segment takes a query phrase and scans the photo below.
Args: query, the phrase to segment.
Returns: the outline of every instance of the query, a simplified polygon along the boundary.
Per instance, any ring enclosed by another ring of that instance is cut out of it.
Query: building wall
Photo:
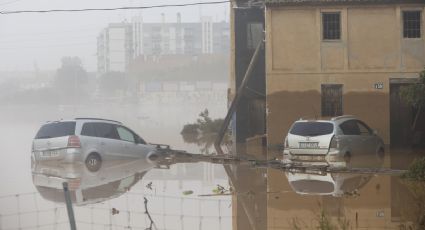
[[[124,22],[122,23],[112,23],[106,28],[102,30],[98,37],[97,42],[98,71],[100,73],[113,72],[111,71],[123,72],[127,71],[129,64],[133,57],[133,39],[134,41],[133,33],[133,29],[131,24]]]
[[[141,48],[141,54],[147,56],[158,55],[181,54],[201,54],[224,53],[228,53],[230,36],[229,31],[229,24],[225,22],[213,22],[211,18],[203,17],[202,22],[190,23],[183,23],[179,22],[175,23],[141,23],[141,37],[143,41]]]
[[[230,39],[229,24],[226,22],[212,22],[212,18],[204,18],[202,22],[188,23],[182,23],[179,13],[177,16],[177,23],[165,23],[164,18],[162,23],[144,23],[141,17],[134,17],[131,23],[126,22],[118,23],[112,23],[102,30],[97,39],[97,49],[98,73],[104,73],[112,71],[127,72],[130,62],[139,57],[158,57],[162,55],[181,54],[195,55],[208,54],[228,54],[230,47],[229,43]]]
[[[379,135],[389,144],[390,136],[390,103],[389,98],[390,78],[415,78],[425,65],[425,43],[423,30],[421,39],[404,39],[402,35],[402,10],[415,9],[422,10],[422,31],[425,19],[424,4],[419,5],[405,5],[329,6],[315,7],[311,6],[297,7],[268,7],[266,11],[266,45],[267,117],[267,131],[269,145],[281,143],[291,124],[301,117],[313,117],[321,115],[321,84],[343,84],[343,113],[356,115],[378,131]],[[321,12],[333,11],[339,11],[341,16],[341,40],[335,41],[322,41],[322,31]],[[375,89],[376,83],[383,83],[383,89]]]
[[[235,32],[236,34],[235,25],[235,11],[231,9],[230,14],[230,34],[229,32],[230,38],[230,59],[229,57],[230,65],[229,81],[228,98],[228,106],[230,103],[233,99],[235,95],[237,87],[236,86],[236,37]]]
[[[124,72],[126,69],[126,56],[125,41],[126,37],[125,32],[125,28],[109,28],[108,33],[109,33],[109,37],[107,45],[108,45],[109,49],[109,60],[110,66],[109,70],[111,71],[115,71]]]
[[[105,72],[107,67],[105,66],[107,65],[106,60],[107,52],[106,39],[106,35],[105,30],[106,29],[102,30],[97,39],[97,68],[99,73],[103,73]]]
[[[391,197],[391,177],[387,176],[383,176],[377,177],[371,176],[365,185],[359,189],[358,196],[350,196],[346,195],[341,197],[310,195],[302,195],[295,193],[291,187],[285,174],[281,171],[273,169],[268,169],[268,191],[285,191],[284,193],[270,192],[267,197],[268,229],[295,229],[295,225],[303,229],[313,229],[317,228],[320,218],[321,211],[323,211],[328,219],[334,224],[342,223],[344,220],[349,223],[348,229],[399,229],[399,223],[392,220]]]
[[[213,53],[213,33],[212,17],[207,17],[205,16],[201,18],[202,30],[202,53],[206,54]]]
[[[141,24],[142,20],[142,17],[134,17],[132,20],[133,41],[133,58],[135,58],[141,55],[142,54],[143,38],[141,35],[143,34],[142,29],[143,29]]]

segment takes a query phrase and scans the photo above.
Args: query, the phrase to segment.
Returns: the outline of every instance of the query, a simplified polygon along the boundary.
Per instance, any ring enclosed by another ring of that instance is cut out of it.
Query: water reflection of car
[[[122,159],[118,160],[105,160],[100,168],[97,172],[91,172],[82,164],[75,163],[71,164],[47,164],[44,162],[37,162],[32,170],[32,176],[34,185],[44,199],[56,202],[65,202],[62,182],[68,182],[68,186],[70,193],[72,202],[78,205],[83,205],[101,202],[117,197],[130,190],[154,165],[149,161],[145,159]]]
[[[98,170],[103,160],[112,159],[125,156],[139,158],[153,153],[155,146],[148,144],[134,132],[125,126],[120,122],[111,120],[92,118],[77,118],[73,120],[64,120],[48,122],[41,127],[37,133],[33,142],[32,153],[32,161],[56,161],[69,163],[76,162],[85,162],[90,171],[94,171]]]
[[[331,195],[336,197],[340,197],[344,195],[352,195],[362,187],[370,180],[371,176],[369,175],[365,175],[341,173],[297,173],[287,172],[286,175],[289,183],[292,189],[297,193],[303,195]]]
[[[377,134],[377,132],[373,130],[365,123],[353,116],[346,115],[327,119],[321,119],[305,120],[301,119],[295,122],[290,129],[284,141],[284,159],[293,162],[300,162],[304,163],[313,162],[316,164],[323,163],[338,167],[340,166],[344,167],[351,162],[353,156],[359,159],[360,156],[367,157],[372,157],[381,161],[384,155],[384,142]]]

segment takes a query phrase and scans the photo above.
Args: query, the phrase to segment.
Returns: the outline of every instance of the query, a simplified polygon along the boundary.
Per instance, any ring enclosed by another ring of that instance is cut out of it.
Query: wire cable
[[[212,5],[219,4],[230,3],[230,0],[226,0],[224,1],[202,2],[189,3],[181,4],[168,4],[162,5],[140,6],[128,6],[124,7],[108,8],[95,8],[73,9],[61,9],[39,10],[28,10],[6,11],[0,11],[0,14],[6,15],[9,14],[31,13],[44,13],[65,12],[75,12],[96,11],[105,11],[126,10],[148,9],[156,8],[177,7],[191,6],[202,5]]]

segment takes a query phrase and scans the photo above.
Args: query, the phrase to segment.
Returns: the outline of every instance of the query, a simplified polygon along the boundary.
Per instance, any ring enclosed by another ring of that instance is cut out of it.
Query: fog
[[[69,225],[57,223],[67,219],[62,206],[44,199],[37,193],[31,166],[31,154],[32,142],[38,129],[46,122],[79,117],[107,118],[121,121],[148,142],[166,144],[174,148],[200,154],[201,146],[185,143],[180,133],[184,125],[195,122],[200,112],[208,108],[211,119],[225,117],[227,103],[228,53],[192,54],[166,55],[159,61],[158,57],[134,59],[131,68],[98,72],[98,37],[101,31],[111,23],[131,22],[134,16],[143,17],[143,23],[160,23],[165,16],[165,23],[175,23],[180,12],[182,23],[199,23],[202,16],[210,16],[214,22],[227,21],[229,4],[207,6],[171,7],[154,9],[68,13],[24,14],[0,15],[0,125],[3,129],[0,135],[1,153],[0,180],[2,185],[0,191],[0,216],[10,215],[0,219],[0,229],[28,228],[33,229],[46,223],[55,229],[62,229]],[[131,198],[133,203],[141,202],[140,193],[149,197],[152,211],[164,217],[155,217],[157,223],[167,228],[184,223],[166,216],[178,213],[183,200],[179,198],[186,189],[199,194],[209,194],[216,184],[227,184],[227,179],[222,167],[201,164],[192,166],[179,165],[165,171],[152,170],[133,189],[133,199],[127,195],[107,202],[109,206],[123,210]],[[173,0],[118,1],[104,0],[86,1],[0,0],[0,11],[99,8],[108,8],[128,6],[145,6],[178,3]],[[214,216],[216,208],[221,209],[227,218],[209,226],[214,229],[219,225],[230,228],[230,198],[221,199],[223,204],[214,201],[212,210],[202,215]],[[109,215],[110,209],[105,202],[96,207],[95,221],[103,225],[112,219],[103,217]],[[90,225],[84,226],[84,221],[94,221],[87,219],[95,206],[76,208],[80,229],[89,229]],[[207,201],[202,204],[200,199],[185,199],[185,213],[212,205]],[[143,205],[133,205],[132,209],[140,212],[136,225],[141,226],[147,225],[143,212]],[[32,211],[26,216],[20,215],[22,210],[34,210],[37,206],[49,210],[44,216],[37,211]],[[114,224],[129,223],[123,214],[115,217]],[[180,0],[179,4],[198,2],[194,0]],[[153,190],[145,189],[148,182],[153,182]],[[17,196],[22,197],[21,204],[15,205]],[[184,182],[181,173],[185,176],[189,175],[190,180]],[[178,198],[163,198],[171,195]],[[198,229],[196,223],[191,229]]]
[[[84,67],[89,71],[96,71],[96,39],[102,28],[113,22],[130,21],[133,16],[142,16],[144,22],[161,22],[161,13],[165,13],[166,22],[176,22],[176,13],[180,12],[182,16],[182,22],[198,22],[201,16],[211,16],[216,21],[228,20],[228,4],[158,8],[138,10],[102,11],[95,12],[59,13],[36,14],[38,13],[0,15],[0,79],[3,72],[18,71],[55,70],[60,66],[60,59],[64,56],[77,56],[81,58]],[[20,0],[16,1],[2,0],[0,4],[0,11],[31,10],[62,9],[103,8],[109,8],[127,6],[146,6],[166,4],[202,2],[197,0],[141,0],[137,1],[129,0],[124,1],[98,0],[85,1],[81,0],[70,1],[62,0]]]

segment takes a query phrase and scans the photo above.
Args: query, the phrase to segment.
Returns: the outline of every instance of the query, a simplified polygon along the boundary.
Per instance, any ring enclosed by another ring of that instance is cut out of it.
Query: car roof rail
[[[114,120],[109,119],[97,118],[81,117],[77,117],[79,118],[75,118],[75,120],[94,120],[105,121],[114,122],[120,124],[122,124],[122,122]]]
[[[334,117],[330,120],[336,121],[334,120],[338,120],[346,118],[354,118],[357,116],[351,115],[344,115],[340,116]]]
[[[327,116],[303,116],[305,117],[301,117],[300,116],[299,121],[317,120],[331,120],[331,117]]]
[[[72,120],[65,120],[62,118],[58,119],[60,120],[51,120],[45,121],[46,125],[48,123],[53,123],[64,122],[68,122]]]
[[[308,120],[318,120],[319,117],[315,116],[302,116],[304,117],[300,117],[299,120],[299,121]]]

